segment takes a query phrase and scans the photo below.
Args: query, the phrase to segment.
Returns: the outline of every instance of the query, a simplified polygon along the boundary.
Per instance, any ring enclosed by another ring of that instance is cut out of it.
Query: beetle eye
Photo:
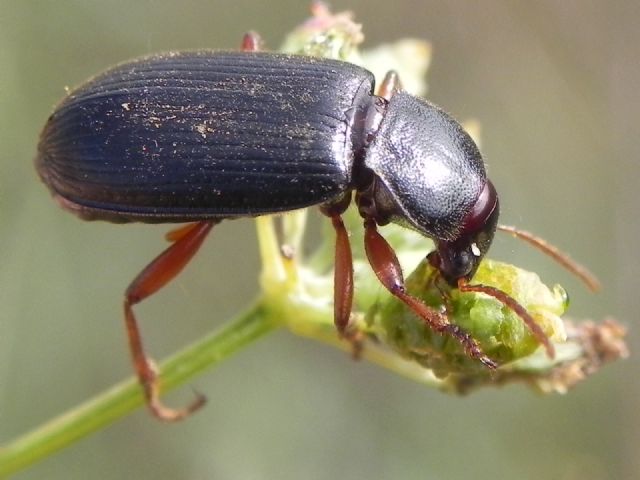
[[[476,262],[480,260],[487,252],[492,242],[498,219],[499,213],[499,203],[497,194],[491,182],[488,179],[485,186],[477,200],[474,207],[464,220],[462,230],[459,235],[457,243],[461,243],[460,248],[467,246],[472,254],[476,257]]]
[[[497,206],[497,194],[491,182],[487,180],[484,187],[479,196],[472,210],[467,215],[463,222],[463,227],[460,236],[464,236],[472,232],[483,230],[489,218]]]

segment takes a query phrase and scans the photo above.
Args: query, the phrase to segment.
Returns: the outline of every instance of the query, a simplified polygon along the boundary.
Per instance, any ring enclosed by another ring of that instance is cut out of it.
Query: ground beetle
[[[397,75],[389,73],[375,96],[373,74],[350,63],[324,59],[259,52],[257,35],[246,35],[242,52],[183,52],[151,56],[116,66],[73,91],[58,105],[42,132],[36,162],[38,173],[61,205],[86,220],[158,223],[194,222],[170,233],[171,246],[150,263],[127,288],[123,307],[135,368],[151,411],[162,420],[178,420],[201,406],[203,397],[181,411],[169,408],[160,403],[155,371],[144,350],[132,307],[170,282],[192,258],[213,226],[224,219],[272,214],[317,205],[331,220],[337,235],[335,258],[335,321],[338,331],[348,339],[353,290],[353,268],[349,238],[341,217],[353,195],[364,221],[366,255],[380,282],[438,332],[456,337],[469,354],[493,369],[497,365],[482,353],[475,341],[458,327],[449,323],[445,314],[432,309],[405,291],[403,276],[395,254],[376,228],[393,221],[433,239],[437,248],[428,257],[446,283],[463,291],[481,291],[497,298],[519,314],[552,356],[553,350],[549,340],[525,310],[505,293],[488,286],[468,284],[492,242],[500,210],[497,193],[486,176],[482,156],[471,138],[456,121],[439,108],[400,90]]]

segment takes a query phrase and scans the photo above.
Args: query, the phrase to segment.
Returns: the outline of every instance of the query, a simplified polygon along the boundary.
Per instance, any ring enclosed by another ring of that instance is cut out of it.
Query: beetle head
[[[412,229],[434,240],[437,249],[428,258],[451,286],[457,286],[459,280],[470,280],[491,244],[497,224],[499,211],[496,191],[486,175],[483,159],[475,142],[456,120],[436,106],[403,92],[399,92],[391,97],[383,118],[364,157],[364,171],[371,175],[361,177],[356,198],[362,216],[375,220],[378,225],[393,222]]]
[[[499,203],[497,194],[491,182],[487,180],[474,206],[464,219],[459,235],[455,240],[451,241],[440,240],[436,242],[436,250],[429,255],[429,261],[436,268],[450,285],[457,286],[460,279],[467,281],[473,277],[481,261],[489,249],[493,239],[497,224],[499,213]]]

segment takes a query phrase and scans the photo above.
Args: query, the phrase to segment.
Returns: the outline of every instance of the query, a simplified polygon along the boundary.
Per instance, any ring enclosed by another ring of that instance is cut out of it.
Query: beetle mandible
[[[182,52],[150,56],[119,65],[85,83],[62,100],[46,123],[39,143],[36,165],[40,176],[61,206],[84,219],[115,222],[192,223],[171,233],[172,245],[152,261],[127,287],[124,304],[125,320],[135,369],[151,411],[162,420],[178,420],[203,405],[203,396],[182,410],[169,408],[160,401],[156,373],[143,347],[133,307],[171,281],[194,256],[212,227],[224,219],[272,214],[317,205],[331,220],[336,232],[334,313],[337,331],[347,338],[353,293],[353,264],[347,232],[341,217],[353,197],[364,220],[366,256],[381,283],[437,332],[455,337],[469,354],[493,369],[496,365],[467,333],[447,320],[447,316],[408,294],[396,255],[376,228],[393,221],[434,240],[437,249],[428,256],[445,282],[464,291],[482,291],[499,299],[519,314],[552,356],[550,341],[525,310],[505,293],[484,285],[468,284],[493,241],[499,213],[498,194],[486,176],[482,155],[471,138],[453,118],[434,105],[403,92],[394,73],[389,73],[375,96],[373,74],[362,68],[341,61],[259,52],[257,35],[247,34],[241,52]]]

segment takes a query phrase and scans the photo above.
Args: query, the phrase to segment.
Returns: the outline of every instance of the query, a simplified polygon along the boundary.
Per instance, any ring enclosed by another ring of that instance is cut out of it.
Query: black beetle
[[[468,284],[492,242],[499,214],[498,195],[486,175],[481,154],[472,139],[454,119],[437,107],[399,90],[396,75],[389,73],[376,97],[373,74],[352,64],[326,59],[257,52],[258,38],[248,34],[243,43],[243,52],[187,52],[156,55],[121,64],[94,78],[68,95],[57,107],[42,132],[36,162],[38,173],[61,205],[86,220],[158,223],[194,222],[169,234],[173,244],[150,263],[131,284],[125,294],[125,317],[135,367],[151,411],[164,420],[178,420],[202,405],[203,397],[183,410],[173,410],[160,403],[155,372],[143,348],[132,306],[159,290],[180,272],[196,252],[212,227],[223,219],[271,214],[317,205],[330,217],[337,233],[335,277],[335,320],[338,331],[347,337],[353,291],[353,265],[348,237],[341,215],[354,197],[364,221],[366,254],[381,283],[437,331],[457,337],[469,354],[492,368],[496,366],[465,331],[449,323],[445,314],[435,311],[407,293],[396,255],[376,227],[393,221],[434,239],[437,249],[428,257],[447,283],[462,290],[487,292],[517,311],[552,355],[552,345],[525,310],[504,293],[488,286]]]

